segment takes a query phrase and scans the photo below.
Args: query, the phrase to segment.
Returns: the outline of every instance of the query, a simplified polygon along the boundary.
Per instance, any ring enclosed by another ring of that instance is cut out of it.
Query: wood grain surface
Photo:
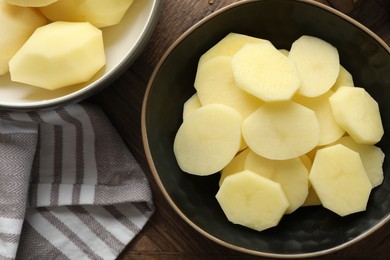
[[[128,246],[118,259],[240,259],[267,259],[236,252],[221,246],[206,238],[194,230],[175,213],[163,196],[152,176],[147,163],[143,148],[141,134],[141,107],[148,80],[159,60],[172,43],[185,31],[204,17],[225,6],[238,1],[232,0],[162,0],[160,16],[153,34],[143,52],[130,68],[116,81],[110,86],[90,99],[89,101],[99,104],[109,117],[144,170],[149,180],[153,193],[156,211],[146,226]],[[390,259],[390,223],[366,239],[333,254],[317,258],[315,259]],[[349,15],[368,27],[382,38],[386,43],[390,45],[390,5],[388,0],[360,0]],[[321,0],[320,2],[330,5],[329,1]]]

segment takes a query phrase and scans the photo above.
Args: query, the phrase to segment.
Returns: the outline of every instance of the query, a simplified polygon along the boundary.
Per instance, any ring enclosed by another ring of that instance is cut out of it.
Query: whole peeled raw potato
[[[84,22],[89,22],[99,28],[118,24],[134,0],[82,0],[84,1],[76,0],[58,0],[58,1],[50,5],[40,8],[41,12],[51,21],[61,21]]]
[[[0,71],[0,75],[3,75],[7,73],[9,69],[8,63],[11,58],[32,34],[36,28],[45,24],[47,20],[38,12],[31,8],[26,8],[7,4],[4,0],[0,0]]]

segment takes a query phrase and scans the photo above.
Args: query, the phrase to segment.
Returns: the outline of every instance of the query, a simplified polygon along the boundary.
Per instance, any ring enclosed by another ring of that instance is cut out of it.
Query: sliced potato
[[[382,123],[378,104],[364,88],[354,87],[355,88],[347,87],[340,87],[329,99],[334,117],[338,124],[353,138],[355,142],[365,144],[374,144],[380,141],[384,133],[384,131]]]
[[[250,149],[246,149],[237,154],[221,172],[221,176],[220,178],[219,185],[220,187],[222,183],[226,177],[236,173],[239,172],[243,171],[245,168],[245,164],[246,158],[248,154],[250,151]]]
[[[198,65],[194,86],[197,91],[199,99],[202,105],[217,103],[230,106],[239,112],[244,118],[246,117],[260,107],[263,102],[257,98],[247,93],[237,86],[233,75],[231,57],[225,56],[218,56]]]
[[[238,87],[242,88],[245,91],[267,102],[272,101],[281,101],[291,99],[294,94],[300,86],[300,79],[294,63],[271,44],[265,43],[260,44],[247,44],[238,51],[232,58],[232,65],[234,77]]]
[[[272,180],[280,184],[289,204],[288,208],[286,210],[286,214],[292,213],[303,204],[308,194],[308,171],[300,158],[295,158],[287,160],[270,160],[260,156],[251,151],[246,156],[244,168],[259,174],[264,177]]]
[[[39,7],[46,6],[55,2],[59,0],[5,0],[8,4],[20,6],[25,7]]]
[[[321,201],[316,193],[314,189],[310,184],[309,186],[308,193],[307,197],[304,202],[302,206],[302,207],[311,206],[317,206],[321,205]]]
[[[334,84],[331,89],[336,92],[338,88],[342,86],[354,87],[354,83],[352,75],[341,65],[340,64],[340,68],[338,76],[335,83]]]
[[[195,93],[184,103],[183,108],[183,120],[192,112],[197,109],[201,107],[202,106],[199,100],[197,93]]]
[[[220,104],[210,104],[202,107],[194,111],[184,120],[177,133],[174,142],[174,151],[179,167],[185,172],[196,175],[209,175],[217,172],[221,170],[233,159],[239,148],[241,135],[241,124],[242,118],[238,112],[228,106]]]
[[[293,43],[288,57],[295,62],[301,80],[301,84],[298,93],[304,96],[313,97],[321,95],[328,91],[335,83],[339,73],[339,56],[336,48],[324,40],[311,36],[306,35],[302,36]]]
[[[341,144],[359,153],[361,159],[367,174],[372,186],[375,187],[379,185],[383,182],[384,177],[383,168],[383,164],[385,155],[380,148],[373,145],[361,144],[356,143],[350,136],[345,136],[341,138],[335,142]]]
[[[269,159],[280,160],[284,160],[298,157],[308,152],[317,146],[320,136],[320,130],[318,121],[313,111],[301,105],[291,101],[266,103],[243,121],[242,126],[242,134],[248,146],[257,154]]]
[[[230,33],[226,36],[211,48],[207,52],[202,55],[199,61],[199,65],[213,58],[220,56],[232,56],[247,43],[266,43],[264,42],[271,43],[267,40],[262,39],[246,35],[237,33]]]
[[[51,90],[88,81],[105,65],[105,53],[102,34],[100,30],[88,23],[55,22],[39,27],[11,59],[9,64],[11,80]]]
[[[229,221],[255,230],[260,231],[276,226],[280,221],[284,213],[288,206],[288,202],[279,184],[251,171],[246,170],[227,177],[223,182],[216,196],[216,198]]]
[[[319,123],[320,129],[320,137],[318,145],[326,145],[335,141],[345,134],[345,130],[339,126],[334,117],[330,105],[329,98],[334,92],[330,90],[322,95],[317,97],[311,98],[298,95],[294,97],[294,101],[295,101],[314,111],[317,117]]]
[[[309,175],[310,182],[320,199],[323,206],[341,216],[344,216],[365,210],[372,187],[366,173],[362,162],[358,153],[340,144],[327,147],[318,150]]]

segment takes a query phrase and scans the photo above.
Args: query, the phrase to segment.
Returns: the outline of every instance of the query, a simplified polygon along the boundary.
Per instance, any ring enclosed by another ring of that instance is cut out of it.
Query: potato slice
[[[304,96],[313,97],[321,95],[328,91],[333,85],[335,83],[339,73],[339,67],[340,67],[338,51],[335,47],[323,40],[315,37],[305,35],[302,36],[293,43],[288,57],[295,62],[301,81],[301,86],[297,92]]]
[[[201,107],[202,106],[199,100],[197,93],[195,93],[184,103],[183,108],[183,120],[192,112],[197,109]]]
[[[280,184],[289,204],[288,208],[286,210],[286,214],[292,213],[304,203],[308,194],[308,178],[309,172],[299,157],[287,160],[270,160],[260,156],[251,151],[250,151],[246,157],[244,168],[254,172],[272,180]]]
[[[365,144],[374,144],[380,141],[384,133],[378,104],[364,88],[354,87],[355,88],[347,87],[341,87],[329,98],[333,114],[338,124],[353,138],[355,142]]]
[[[245,164],[246,158],[248,154],[251,151],[248,148],[244,150],[237,154],[221,172],[221,176],[220,178],[219,185],[220,187],[222,183],[226,177],[239,172],[243,171],[245,168]]]
[[[384,177],[383,168],[383,164],[385,155],[380,148],[373,145],[361,144],[356,143],[350,136],[345,136],[341,138],[335,143],[341,144],[359,153],[361,159],[367,174],[372,186],[375,187],[379,185],[383,182]]]
[[[59,0],[5,0],[8,4],[20,6],[25,7],[39,7],[46,6],[55,2]]]
[[[294,63],[271,44],[265,43],[260,44],[247,44],[238,51],[232,58],[232,65],[234,77],[238,87],[242,88],[245,91],[267,102],[272,101],[281,101],[291,99],[294,94],[300,86],[300,79]]]
[[[318,121],[313,111],[301,105],[291,101],[266,103],[243,121],[242,126],[242,133],[245,140],[249,147],[257,154],[269,159],[282,160],[294,158],[302,155],[308,152],[317,146],[320,136],[320,130]]]
[[[267,40],[266,40],[246,35],[237,33],[230,33],[226,36],[211,48],[207,52],[202,55],[199,61],[199,65],[213,58],[220,56],[232,56],[247,43],[271,43]]]
[[[45,17],[35,10],[31,8],[26,8],[7,4],[4,0],[0,0],[0,71],[0,75],[6,74],[9,70],[9,61],[21,47],[34,31],[37,28],[47,23]]]
[[[225,56],[218,56],[198,65],[194,86],[197,91],[199,99],[202,105],[217,103],[230,106],[239,112],[244,118],[246,117],[260,107],[263,102],[257,98],[244,91],[236,85],[232,69],[231,57]]]
[[[302,203],[302,207],[311,206],[317,206],[321,205],[321,201],[318,196],[313,187],[311,186],[313,185],[309,185],[308,192],[308,194],[303,204]]]
[[[241,126],[242,118],[238,112],[228,106],[220,104],[210,104],[202,107],[194,111],[184,120],[177,133],[174,142],[174,151],[179,167],[185,172],[196,175],[209,175],[217,172],[221,170],[233,159],[239,148],[241,135]]]
[[[280,221],[284,213],[288,206],[288,202],[279,184],[250,171],[246,170],[226,177],[218,191],[216,198],[229,221],[255,230],[260,231],[276,226]]]
[[[372,187],[366,173],[362,162],[358,153],[340,144],[318,150],[310,172],[309,179],[319,198],[323,206],[341,216],[344,216],[365,210]]]
[[[352,75],[341,65],[340,64],[340,68],[338,76],[335,83],[334,84],[330,90],[337,91],[338,88],[342,86],[354,87],[354,83]]]
[[[9,63],[11,80],[51,90],[83,82],[90,80],[97,71],[105,65],[105,53],[103,44],[102,31],[87,23],[55,22],[38,28],[27,41],[12,58]]]
[[[298,95],[294,96],[294,101],[314,111],[317,117],[319,123],[320,129],[320,137],[318,145],[326,145],[335,141],[345,134],[345,130],[339,126],[334,117],[330,105],[329,98],[334,92],[330,90],[322,95],[317,97],[311,98]]]
[[[84,1],[76,0],[59,0],[49,5],[39,8],[42,13],[51,21],[87,22],[90,23],[98,28],[111,26],[119,23],[133,2],[133,0],[82,0]]]

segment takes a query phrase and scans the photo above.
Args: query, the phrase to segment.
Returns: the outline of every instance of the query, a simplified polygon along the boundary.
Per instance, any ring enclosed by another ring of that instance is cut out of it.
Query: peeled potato
[[[38,12],[31,8],[27,8],[11,5],[2,0],[0,0],[0,71],[0,75],[6,74],[9,70],[9,61],[21,47],[34,31],[37,28],[45,24],[47,20]]]
[[[305,106],[306,107],[314,111],[317,117],[320,128],[320,137],[318,145],[326,145],[335,141],[345,134],[345,130],[339,126],[334,117],[330,105],[329,98],[334,92],[330,90],[322,95],[317,97],[311,98],[306,97],[298,95],[294,98],[294,101]]]
[[[317,206],[321,205],[321,201],[316,193],[314,189],[311,185],[309,185],[308,192],[308,194],[303,204],[302,203],[302,207],[311,206]]]
[[[300,156],[308,152],[317,146],[320,136],[320,128],[315,113],[311,110],[301,105],[291,101],[266,103],[243,121],[242,126],[242,134],[248,146],[256,153],[268,159],[281,160],[289,159]]]
[[[226,177],[239,172],[243,171],[245,168],[245,162],[248,154],[251,152],[250,149],[245,149],[236,155],[229,163],[226,167],[225,166],[221,172],[221,175],[219,183],[220,186]]]
[[[255,230],[260,231],[276,226],[280,221],[284,213],[288,206],[288,202],[279,184],[251,171],[246,170],[226,177],[218,191],[216,198],[229,221],[235,224],[242,225]]]
[[[289,203],[286,213],[288,214],[293,212],[303,204],[308,194],[308,171],[300,158],[295,158],[287,160],[270,160],[260,156],[251,151],[247,154],[244,166],[245,169],[252,171],[264,177],[272,180],[280,184],[285,195]]]
[[[199,64],[196,75],[194,85],[200,101],[202,105],[216,103],[228,105],[236,110],[245,118],[259,107],[262,103],[259,99],[247,93],[236,85],[232,69],[231,57],[225,56],[219,56]]]
[[[87,81],[105,64],[105,53],[103,44],[102,31],[87,23],[55,22],[38,28],[27,41],[12,58],[9,63],[11,80],[51,90]]]
[[[46,6],[55,2],[59,0],[4,0],[9,4],[25,7],[39,7]]]
[[[341,144],[351,149],[356,152],[358,152],[361,158],[362,162],[372,186],[375,187],[379,185],[383,182],[384,177],[383,168],[383,164],[385,155],[380,148],[373,145],[361,144],[356,143],[350,136],[345,136],[341,138],[335,143]]]
[[[232,56],[247,43],[265,43],[263,42],[271,43],[267,40],[266,40],[246,35],[237,33],[230,33],[226,36],[211,48],[207,52],[202,55],[199,61],[199,65],[213,58],[220,56]]]
[[[258,44],[247,44],[238,51],[232,58],[232,65],[234,77],[238,87],[242,88],[245,91],[267,102],[272,101],[281,101],[291,99],[294,94],[300,86],[300,79],[294,63],[287,57],[278,50],[270,43],[262,43]]]
[[[353,138],[355,142],[365,144],[374,144],[380,141],[384,133],[384,131],[382,123],[378,104],[364,88],[354,87],[355,88],[347,87],[341,87],[329,98],[334,117],[338,124]]]
[[[338,76],[335,83],[334,84],[331,89],[334,91],[336,91],[339,87],[343,86],[354,87],[354,83],[352,75],[342,66],[340,64],[340,68]]]
[[[323,206],[341,216],[345,216],[354,213],[365,210],[372,187],[366,173],[362,162],[358,153],[340,144],[318,150],[309,176],[310,181],[318,196]]]
[[[54,21],[84,22],[88,22],[99,28],[118,24],[133,2],[133,0],[82,0],[84,1],[76,0],[59,0],[47,6],[41,7],[40,10],[49,20]]]
[[[239,148],[241,135],[241,124],[242,118],[238,112],[228,106],[220,104],[210,104],[202,107],[194,111],[184,120],[177,133],[174,142],[174,151],[179,167],[185,172],[196,175],[209,175],[217,172],[221,170],[233,159]]]
[[[192,112],[197,109],[201,107],[202,106],[199,100],[197,93],[195,93],[184,103],[183,108],[183,120]]]
[[[288,57],[295,62],[301,80],[301,84],[298,91],[303,96],[313,97],[321,95],[328,91],[333,85],[335,83],[339,73],[339,56],[336,48],[324,40],[314,37],[306,35],[302,36],[293,43]]]

